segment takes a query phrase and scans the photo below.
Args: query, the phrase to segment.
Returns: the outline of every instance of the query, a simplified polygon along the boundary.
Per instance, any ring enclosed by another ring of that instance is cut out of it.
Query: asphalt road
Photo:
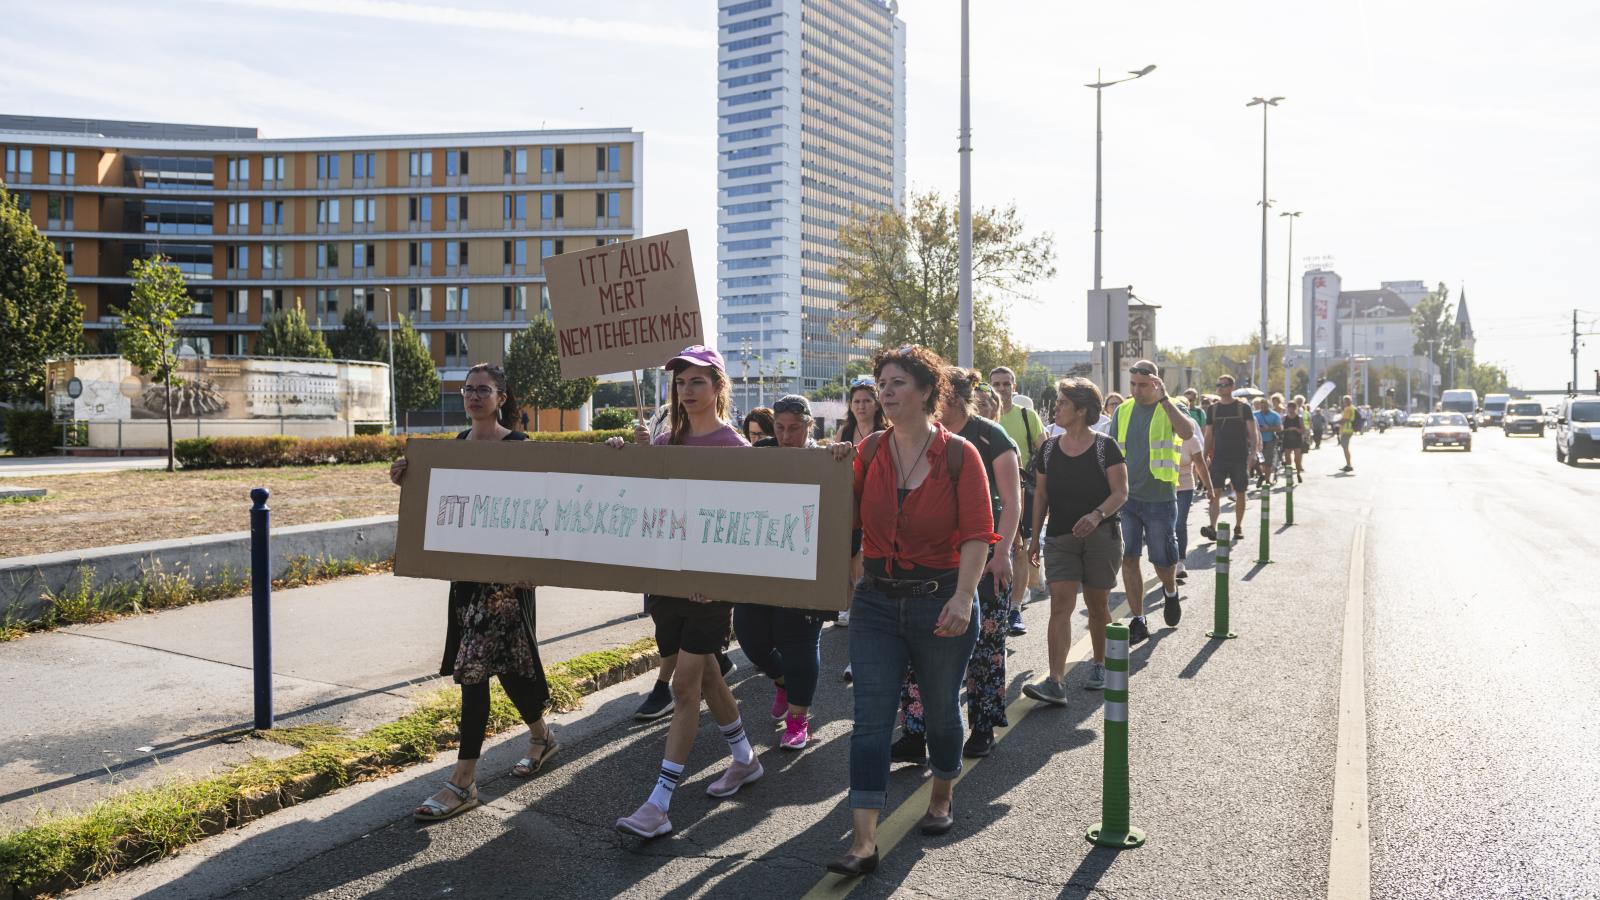
[[[1255,566],[1258,513],[1247,514],[1248,541],[1233,553],[1233,641],[1207,640],[1213,584],[1207,544],[1193,555],[1183,623],[1169,630],[1153,608],[1153,638],[1133,652],[1130,707],[1133,822],[1150,833],[1144,848],[1118,853],[1089,846],[1082,832],[1100,818],[1100,698],[1081,690],[1065,710],[1018,700],[993,755],[969,767],[956,791],[957,829],[941,839],[894,833],[921,813],[923,773],[907,766],[893,773],[880,872],[854,884],[825,877],[822,864],[845,849],[850,695],[835,677],[846,658],[845,631],[827,631],[814,746],[799,755],[778,750],[766,716],[771,686],[743,666],[734,687],[768,775],[730,800],[712,801],[703,791],[725,763],[725,744],[705,726],[671,811],[677,832],[649,844],[615,834],[611,824],[643,801],[661,754],[665,723],[636,724],[628,718],[649,677],[605,691],[564,722],[558,765],[526,783],[502,775],[519,753],[516,737],[495,743],[483,761],[485,809],[423,829],[406,815],[439,781],[444,762],[329,795],[85,892],[88,896],[393,897],[1007,897],[1306,898],[1330,896],[1330,884],[1366,886],[1374,897],[1593,897],[1600,893],[1600,730],[1595,727],[1600,671],[1593,643],[1600,596],[1593,586],[1600,465],[1557,466],[1549,442],[1481,432],[1474,452],[1421,453],[1415,429],[1358,438],[1355,475],[1336,475],[1336,447],[1309,454],[1310,474],[1296,496],[1296,526],[1282,526],[1282,496],[1275,497],[1272,564]],[[1367,806],[1355,821],[1371,867],[1330,874],[1335,772],[1351,760],[1340,756],[1340,682],[1347,663],[1363,672]],[[1033,633],[1013,641],[1007,676],[1015,691],[1044,668],[1043,606],[1029,607]],[[1348,602],[1366,617],[1353,661],[1343,654]],[[1365,578],[1350,584],[1354,548]]]

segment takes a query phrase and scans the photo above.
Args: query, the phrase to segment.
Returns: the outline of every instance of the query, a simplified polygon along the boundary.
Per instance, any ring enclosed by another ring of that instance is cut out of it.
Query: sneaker
[[[616,830],[622,833],[635,835],[646,839],[653,838],[669,833],[673,828],[666,811],[647,801],[631,816],[617,820],[615,826]]]
[[[788,695],[785,687],[781,686],[776,686],[774,699],[771,710],[771,715],[774,720],[784,720],[788,713]]]
[[[1206,526],[1201,526],[1199,530],[1200,535],[1210,541],[1217,541],[1217,533],[1214,527],[1208,525]]]
[[[706,793],[710,796],[720,798],[729,797],[738,792],[741,787],[760,779],[765,772],[758,757],[753,759],[748,763],[740,763],[733,760],[723,775],[707,787]]]
[[[1163,615],[1165,624],[1170,627],[1174,627],[1178,625],[1181,618],[1181,609],[1180,596],[1177,592],[1164,596]]]
[[[909,732],[905,732],[902,737],[891,745],[891,762],[900,763],[910,763],[920,765],[926,763],[926,741],[923,735]]]
[[[1188,575],[1185,564],[1181,561],[1177,564],[1176,579],[1181,581],[1187,579]]]
[[[963,748],[963,756],[967,758],[983,758],[990,754],[994,744],[993,730],[981,730],[973,729]]]
[[[1240,544],[1244,539],[1244,529],[1240,526],[1234,530],[1232,540],[1235,545]]]
[[[1024,685],[1022,691],[1025,696],[1040,702],[1058,706],[1067,706],[1067,694],[1063,684],[1047,677],[1037,683]]]
[[[1130,636],[1129,642],[1130,646],[1138,644],[1148,639],[1149,632],[1143,616],[1131,618],[1128,624]]]
[[[726,679],[738,669],[737,664],[725,653],[720,651],[715,654],[722,677]]]
[[[850,612],[848,609],[838,613],[835,623],[838,627],[842,627],[846,628],[849,626],[850,616]]]
[[[648,721],[658,719],[671,713],[673,708],[673,698],[669,684],[658,679],[649,694],[635,712],[634,719],[640,721]]]
[[[1011,609],[1010,618],[1009,635],[1014,636],[1026,635],[1027,629],[1022,619],[1022,614],[1020,609]]]
[[[847,664],[847,665],[842,674],[842,680],[847,683],[853,683],[853,673],[852,664]]]
[[[1105,687],[1105,668],[1103,662],[1095,662],[1091,664],[1090,674],[1085,684],[1085,690],[1103,690]]]
[[[788,715],[784,717],[785,727],[784,734],[780,741],[780,748],[797,751],[805,748],[809,740],[809,717],[803,714],[798,716]]]

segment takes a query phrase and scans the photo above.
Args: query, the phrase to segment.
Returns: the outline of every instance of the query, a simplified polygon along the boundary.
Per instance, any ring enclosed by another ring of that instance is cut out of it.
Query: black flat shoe
[[[879,852],[875,849],[870,857],[859,857],[847,854],[827,864],[826,868],[829,872],[849,877],[859,876],[869,874],[875,871],[879,862]]]
[[[940,836],[946,834],[952,830],[954,822],[952,809],[951,813],[941,817],[937,817],[930,813],[925,814],[918,824],[918,828],[923,835],[932,836]]]

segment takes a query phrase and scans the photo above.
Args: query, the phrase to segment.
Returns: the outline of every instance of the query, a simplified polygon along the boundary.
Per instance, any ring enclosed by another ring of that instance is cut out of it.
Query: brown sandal
[[[552,731],[547,730],[544,739],[529,737],[529,755],[518,760],[512,769],[511,775],[520,778],[528,778],[538,773],[544,764],[560,747]]]

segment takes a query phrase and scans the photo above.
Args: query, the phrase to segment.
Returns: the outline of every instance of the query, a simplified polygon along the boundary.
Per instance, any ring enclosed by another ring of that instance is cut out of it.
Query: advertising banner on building
[[[543,262],[549,293],[563,380],[661,366],[686,346],[705,343],[687,230],[679,231],[547,257]]]
[[[409,463],[401,495],[395,567],[397,575],[467,581],[534,584],[683,596],[700,593],[713,599],[825,610],[848,608],[853,466],[819,450],[662,447],[627,446],[619,450],[585,444],[411,440],[405,452]]]
[[[230,357],[182,358],[173,376],[173,416],[177,419],[228,420],[276,419],[345,420],[356,422],[380,422],[388,420],[388,375],[386,365],[366,362]],[[96,357],[51,360],[47,366],[47,391],[59,418],[90,422],[164,419],[166,412],[166,385],[119,357]]]

